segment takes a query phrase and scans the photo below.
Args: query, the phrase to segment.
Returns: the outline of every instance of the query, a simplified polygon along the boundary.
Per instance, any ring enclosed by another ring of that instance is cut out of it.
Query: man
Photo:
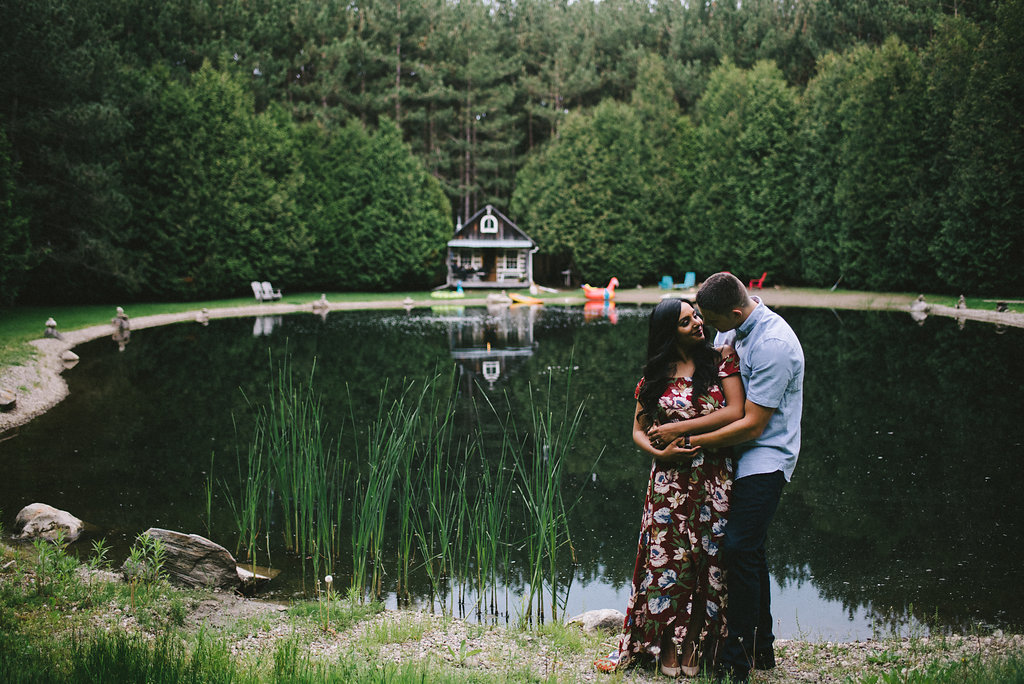
[[[715,431],[688,437],[691,449],[680,449],[681,458],[691,458],[700,447],[736,446],[737,465],[730,503],[730,512],[721,551],[728,582],[728,636],[719,654],[720,674],[733,681],[746,682],[751,668],[772,669],[775,665],[770,597],[770,581],[764,549],[768,527],[778,504],[784,484],[791,479],[799,454],[804,358],[800,343],[790,326],[756,297],[751,298],[741,281],[729,273],[718,273],[708,278],[697,293],[696,301],[705,321],[719,331],[714,345],[732,345],[740,356],[741,375],[746,394],[744,418]],[[656,427],[651,433],[667,442],[682,435],[685,422]]]

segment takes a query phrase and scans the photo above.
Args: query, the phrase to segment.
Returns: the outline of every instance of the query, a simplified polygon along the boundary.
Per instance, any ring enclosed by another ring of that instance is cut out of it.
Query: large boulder
[[[15,536],[20,539],[42,538],[54,541],[63,533],[63,541],[70,542],[76,540],[83,531],[83,521],[67,512],[43,503],[33,503],[21,509],[16,518],[15,525]]]
[[[616,632],[622,630],[625,618],[625,615],[619,611],[614,609],[601,609],[586,612],[572,618],[567,622],[570,624],[580,624],[586,632],[592,632],[600,630]]]
[[[192,587],[206,587],[233,588],[238,586],[240,581],[234,557],[227,549],[201,536],[157,528],[151,528],[144,533],[162,543],[166,552],[163,568],[172,579]]]

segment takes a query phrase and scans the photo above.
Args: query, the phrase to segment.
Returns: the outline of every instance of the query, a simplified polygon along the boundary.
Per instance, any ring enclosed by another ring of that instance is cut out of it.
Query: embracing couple
[[[785,320],[747,292],[742,282],[727,272],[709,277],[696,294],[696,302],[666,298],[651,313],[646,364],[635,393],[634,442],[653,457],[627,614],[617,650],[596,663],[605,671],[640,661],[656,659],[663,674],[695,676],[703,670],[727,681],[746,681],[751,668],[769,669],[775,666],[769,580],[765,551],[767,531],[785,484],[792,476],[799,452],[804,359],[799,340]],[[704,338],[704,322],[719,331],[713,346]]]

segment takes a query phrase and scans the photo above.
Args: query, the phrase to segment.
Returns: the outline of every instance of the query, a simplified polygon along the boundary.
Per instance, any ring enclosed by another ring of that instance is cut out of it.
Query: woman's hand
[[[647,430],[647,435],[653,445],[658,446],[667,445],[685,435],[686,431],[685,421],[679,421],[677,422],[668,423],[653,426]]]
[[[677,440],[672,442],[662,449],[655,451],[655,458],[660,461],[675,464],[687,464],[697,456],[701,451],[700,447],[694,447],[690,448],[684,447],[681,440]]]

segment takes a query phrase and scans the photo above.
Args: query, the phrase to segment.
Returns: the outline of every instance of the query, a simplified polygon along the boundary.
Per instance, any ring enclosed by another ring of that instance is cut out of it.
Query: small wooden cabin
[[[463,288],[514,288],[529,287],[533,282],[533,256],[538,249],[535,243],[506,216],[492,206],[488,205],[475,213],[464,224],[458,223],[453,237],[447,244],[447,286],[454,287],[461,282]]]

